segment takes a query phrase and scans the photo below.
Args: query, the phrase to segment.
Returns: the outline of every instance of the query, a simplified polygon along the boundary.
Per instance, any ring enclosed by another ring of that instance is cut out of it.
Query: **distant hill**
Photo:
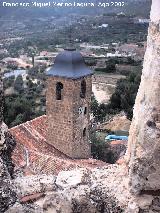
[[[47,8],[35,8],[29,7],[31,8],[27,8],[11,7],[13,8],[6,7],[2,7],[2,2],[0,2],[0,18],[5,16],[6,17],[25,18],[29,17],[33,18],[36,17],[57,16],[64,16],[72,13],[76,13],[80,15],[82,14],[97,15],[103,13],[110,13],[125,12],[126,14],[140,16],[148,17],[151,5],[151,0],[121,0],[124,1],[125,5],[124,7],[117,7],[113,6],[104,8],[102,7],[88,7],[84,8],[76,7],[71,7],[51,8],[53,7]],[[93,1],[87,0],[59,0],[54,2],[66,2],[70,3],[77,2],[84,2],[82,3],[91,2],[97,3],[100,1],[96,0],[91,0]],[[34,2],[31,0],[10,0],[10,3],[17,2]],[[113,2],[117,2],[117,0],[103,0],[102,2],[106,3]],[[50,0],[40,0],[36,2],[47,2]]]
[[[139,16],[149,17],[150,13],[151,5],[151,0],[126,0],[128,1],[128,5],[124,8],[124,12],[128,13],[127,14]]]

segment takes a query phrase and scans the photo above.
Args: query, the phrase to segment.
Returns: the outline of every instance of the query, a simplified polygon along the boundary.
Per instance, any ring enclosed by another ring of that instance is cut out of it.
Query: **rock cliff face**
[[[12,178],[14,166],[11,159],[11,154],[14,148],[16,142],[15,141],[13,137],[9,134],[7,126],[3,123],[3,84],[1,78],[0,80],[0,212],[4,212],[18,200],[12,180]]]
[[[130,130],[130,134],[128,148],[128,158],[130,170],[130,182],[132,190],[135,194],[146,193],[154,194],[156,193],[160,195],[160,9],[160,0],[153,0],[152,4],[151,15],[151,20],[148,37],[147,44],[147,48],[145,56],[142,75],[141,82],[135,104],[134,109],[134,114],[132,124]]]
[[[14,166],[11,159],[11,154],[13,150],[16,143],[14,139],[10,134],[6,125],[4,124],[3,119],[3,104],[4,100],[3,89],[3,83],[1,79],[0,77],[0,156],[8,171],[12,177],[13,171]]]
[[[0,77],[0,150],[3,145],[3,141],[4,143],[3,138],[3,133],[2,128],[3,130],[2,126],[3,114],[3,87],[2,80]]]
[[[13,171],[13,166],[11,160],[11,156],[10,154],[15,143],[13,139],[8,134],[6,125],[2,122],[3,116],[3,87],[1,79],[0,80],[0,212],[4,212],[9,206],[14,204],[17,198],[16,194],[14,190],[14,187],[12,186],[11,175]]]

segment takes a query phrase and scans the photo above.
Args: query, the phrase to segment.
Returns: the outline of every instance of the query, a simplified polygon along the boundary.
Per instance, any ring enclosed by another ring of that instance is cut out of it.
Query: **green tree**
[[[28,88],[32,88],[34,85],[34,84],[30,78],[27,82],[27,84]]]
[[[98,103],[94,95],[92,95],[91,100],[91,113],[93,113],[93,116],[96,116],[97,114]]]
[[[18,92],[22,92],[24,90],[24,86],[23,83],[24,85],[23,79],[21,75],[18,75],[14,83],[14,89],[18,91]]]
[[[13,122],[12,121],[10,125],[12,126],[16,126],[22,123],[23,123],[24,117],[23,119],[23,114],[18,114]]]
[[[94,96],[92,97],[91,102],[91,112],[92,112],[96,122],[102,122],[104,121],[107,114],[116,114],[121,111],[123,111],[126,113],[127,117],[127,118],[131,120],[133,115],[133,108],[138,90],[141,78],[141,71],[137,70],[139,71],[132,71],[126,79],[120,79],[117,83],[117,85],[115,91],[112,95],[110,99],[109,104],[98,104]]]
[[[103,122],[105,119],[105,117],[108,111],[108,107],[107,105],[102,103],[103,104],[99,104],[95,98],[94,94],[91,99],[91,113],[93,114],[95,122]]]
[[[10,87],[14,85],[14,82],[15,76],[11,76],[9,77],[4,79],[4,89],[8,89],[6,88]]]
[[[6,124],[10,127],[16,124],[16,125],[24,122],[31,119],[33,114],[32,107],[33,109],[31,102],[24,98],[13,95],[12,96],[6,97],[5,96],[4,109],[4,119]]]
[[[125,79],[121,79],[117,82],[117,86],[115,91],[111,97],[110,101],[109,108],[116,111],[122,111],[122,110],[126,113],[127,117],[127,118],[131,120],[133,115],[133,108],[135,101],[136,96],[138,91],[139,86],[141,77],[141,73],[140,71],[138,72],[131,72],[129,76]]]
[[[110,146],[107,142],[103,141],[99,138],[97,137],[96,132],[94,132],[90,135],[91,145],[91,151],[93,158],[104,161],[108,163],[113,163],[115,162],[114,155],[111,150],[110,147]]]
[[[14,70],[18,68],[18,65],[14,64],[8,64],[7,67],[7,69],[11,69]]]

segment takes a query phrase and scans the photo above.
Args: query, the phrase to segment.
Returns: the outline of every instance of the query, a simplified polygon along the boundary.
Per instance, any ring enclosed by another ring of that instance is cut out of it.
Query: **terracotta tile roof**
[[[115,141],[111,141],[110,144],[113,145],[127,145],[127,141],[123,140],[113,140]]]
[[[17,144],[12,156],[13,161],[15,165],[15,169],[23,168],[24,175],[35,174],[44,174],[42,173],[51,174],[56,174],[62,170],[70,170],[77,167],[84,167],[91,168],[95,167],[106,166],[106,163],[94,159],[80,160],[75,160],[71,159],[56,149],[51,145],[46,142],[46,135],[47,123],[46,114],[35,119],[14,127],[9,130],[11,134],[15,137]]]

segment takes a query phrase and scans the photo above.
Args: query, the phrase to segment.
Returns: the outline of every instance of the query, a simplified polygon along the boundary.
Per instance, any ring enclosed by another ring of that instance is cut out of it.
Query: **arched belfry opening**
[[[47,142],[52,145],[58,150],[62,152],[72,158],[91,158],[91,149],[89,139],[89,127],[90,123],[89,114],[90,105],[92,90],[92,72],[86,65],[82,56],[79,52],[74,49],[69,48],[58,54],[55,60],[54,64],[47,72],[47,91],[46,95],[47,103],[46,101],[47,121],[48,128],[47,133]]]
[[[83,79],[81,82],[81,87],[80,96],[81,98],[85,98],[86,96],[86,81]]]
[[[86,135],[86,128],[84,128],[83,131],[83,137],[87,136]]]
[[[56,85],[56,100],[62,100],[62,97],[63,85],[61,82],[57,82]]]

